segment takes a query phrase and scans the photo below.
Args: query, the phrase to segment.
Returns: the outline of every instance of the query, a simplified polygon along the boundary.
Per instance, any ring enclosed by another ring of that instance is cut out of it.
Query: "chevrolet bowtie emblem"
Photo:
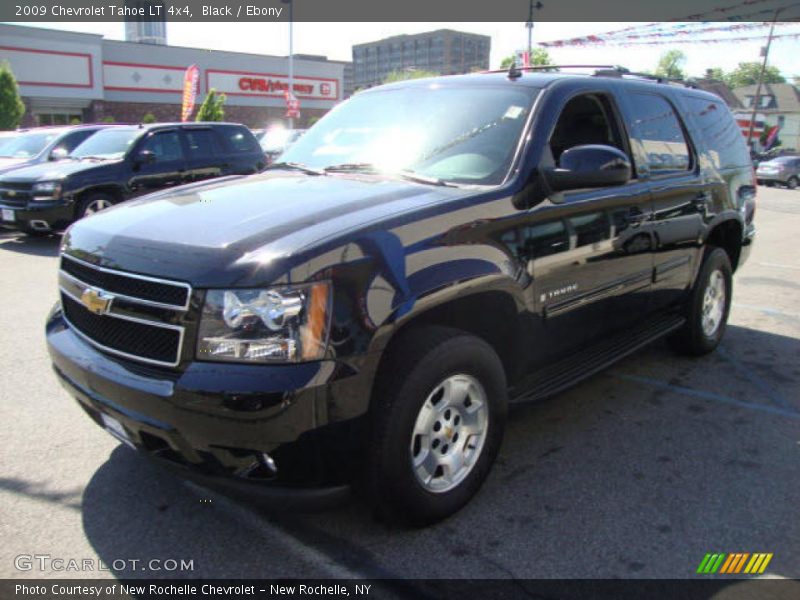
[[[9,190],[8,189],[7,194],[9,197],[13,197],[16,195],[16,191],[12,190]]]
[[[87,288],[81,295],[81,301],[89,311],[99,315],[105,314],[110,306],[114,296],[107,295],[103,291],[92,288]]]

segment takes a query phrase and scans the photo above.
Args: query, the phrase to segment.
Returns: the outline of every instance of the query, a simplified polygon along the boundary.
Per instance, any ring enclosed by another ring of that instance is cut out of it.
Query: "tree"
[[[383,83],[390,83],[400,81],[440,76],[439,73],[420,69],[409,69],[407,70],[397,70],[389,72],[384,79]]]
[[[722,68],[717,67],[714,67],[706,69],[705,76],[708,79],[720,81],[727,82],[727,75]]]
[[[103,117],[101,121],[104,123],[115,123],[116,119],[111,115],[107,115]]]
[[[544,66],[553,65],[553,62],[547,50],[543,48],[534,48],[531,53],[530,62],[531,66]],[[505,57],[501,62],[500,67],[502,69],[507,69],[511,66],[512,62],[516,62],[517,59],[516,54]],[[519,64],[516,66],[523,66]]]
[[[16,129],[19,125],[25,112],[25,106],[20,96],[16,80],[7,62],[2,62],[0,65],[0,130]]]
[[[224,104],[226,100],[225,94],[218,94],[215,88],[211,88],[199,109],[197,114],[196,121],[224,121]]]
[[[735,88],[750,85],[757,85],[761,69],[761,63],[755,62],[741,62],[727,77],[727,83],[731,88]],[[785,83],[786,79],[781,74],[779,68],[772,66],[767,66],[764,75],[763,83]]]
[[[669,50],[661,55],[656,68],[655,73],[656,77],[661,77],[673,79],[685,79],[685,73],[682,68],[683,65],[686,61],[686,56],[681,50]]]
[[[154,114],[150,112],[149,112],[144,115],[143,114],[142,121],[140,121],[144,124],[149,124],[158,122]]]

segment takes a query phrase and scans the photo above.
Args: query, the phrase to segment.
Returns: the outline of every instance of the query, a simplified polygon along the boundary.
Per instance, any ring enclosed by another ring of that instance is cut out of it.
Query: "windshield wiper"
[[[292,162],[277,162],[269,165],[264,170],[295,170],[314,175],[325,175],[327,171],[314,168],[300,163]]]
[[[452,187],[457,187],[455,184],[448,182],[436,177],[422,175],[410,170],[402,170],[396,173],[405,179],[416,182],[430,185]]]
[[[369,173],[378,171],[377,167],[373,164],[364,162],[360,163],[345,163],[330,165],[324,168],[324,172],[367,172]]]

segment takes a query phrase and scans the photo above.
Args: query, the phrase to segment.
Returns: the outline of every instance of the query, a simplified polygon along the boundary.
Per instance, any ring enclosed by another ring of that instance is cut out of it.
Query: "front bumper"
[[[97,424],[104,427],[101,415],[106,414],[121,423],[132,445],[150,457],[201,484],[237,494],[242,494],[285,507],[306,509],[344,498],[355,467],[363,418],[351,410],[348,418],[333,421],[328,415],[332,401],[359,383],[359,375],[351,372],[341,378],[329,362],[288,365],[245,365],[193,362],[180,372],[147,367],[105,355],[72,332],[56,309],[51,315],[46,326],[47,343],[54,370],[61,384]],[[263,453],[273,459],[277,472],[264,468]]]
[[[13,211],[13,220],[2,219],[1,224],[5,226],[20,229],[32,229],[31,221],[45,221],[51,230],[62,230],[69,226],[74,219],[74,207],[72,203],[68,203],[63,200],[49,200],[40,202],[29,202],[23,206],[19,206],[0,203],[0,209]]]

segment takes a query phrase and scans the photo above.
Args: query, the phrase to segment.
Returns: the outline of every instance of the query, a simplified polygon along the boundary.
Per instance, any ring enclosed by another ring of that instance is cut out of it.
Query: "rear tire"
[[[699,356],[712,352],[718,345],[724,335],[732,297],[732,269],[727,252],[721,248],[710,246],[706,251],[703,263],[691,293],[686,313],[687,319],[686,323],[668,338],[671,346],[679,353],[694,356]]]
[[[476,494],[488,474],[502,441],[506,417],[506,378],[501,361],[493,349],[482,339],[455,329],[433,326],[409,332],[390,349],[386,368],[377,381],[370,413],[371,425],[367,448],[366,483],[368,497],[378,517],[388,522],[419,526],[439,521],[458,511]]]
[[[787,180],[787,188],[792,189],[796,189],[800,183],[800,180],[795,176],[792,177]]]

